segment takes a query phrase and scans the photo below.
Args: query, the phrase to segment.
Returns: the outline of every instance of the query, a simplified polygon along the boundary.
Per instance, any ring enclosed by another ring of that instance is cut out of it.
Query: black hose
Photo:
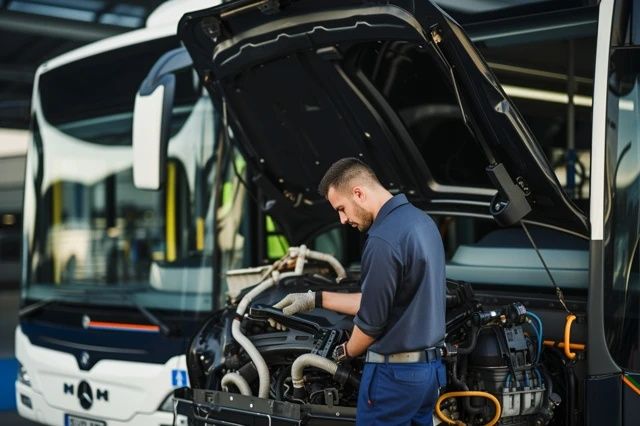
[[[467,355],[471,353],[475,348],[477,342],[477,338],[479,333],[480,328],[476,326],[473,326],[471,330],[471,341],[468,347],[458,347],[456,352],[460,355]]]
[[[359,389],[360,385],[360,378],[358,374],[348,363],[339,364],[337,369],[333,376],[334,380],[342,385],[346,384],[347,382],[351,384],[354,388]]]
[[[239,369],[238,372],[247,382],[247,383],[251,383],[258,378],[258,373],[255,365],[253,362],[249,362]]]
[[[457,374],[457,360],[455,360],[452,364],[452,373],[451,377],[453,385],[458,389],[465,391],[469,390],[468,386],[463,382],[458,379]]]
[[[457,350],[458,355],[468,355],[474,350],[477,343],[477,339],[480,329],[479,327],[473,326],[471,330],[471,343],[466,347],[458,347]],[[457,361],[453,363],[452,372],[452,381],[457,387],[465,391],[469,391],[469,388],[465,381],[458,378],[457,371]],[[464,410],[474,415],[483,414],[483,407],[473,407],[471,404],[471,397],[462,397]],[[465,364],[464,364],[462,376],[466,378],[466,362],[468,361],[467,356],[460,357]]]
[[[457,360],[453,362],[452,369],[452,381],[455,387],[461,390],[466,391],[470,390],[467,384],[459,379],[457,376]],[[465,411],[474,415],[481,414],[483,413],[483,407],[473,407],[471,404],[471,397],[462,397],[463,405]]]
[[[570,377],[568,366],[566,365],[563,353],[555,347],[545,347],[546,353],[553,354],[560,365],[563,375],[565,388],[564,389],[564,393],[562,401],[563,402],[565,418],[564,425],[568,426],[574,423],[573,416],[573,398],[570,381]]]
[[[544,366],[541,366],[540,369],[541,370],[544,377],[546,387],[548,395],[549,397],[553,392],[553,383],[550,375],[547,370]]]
[[[473,407],[471,404],[471,397],[463,398],[463,404],[466,410],[475,414],[481,414],[485,415],[486,413],[483,412],[483,408],[479,407]],[[469,359],[468,356],[461,357],[462,363],[461,362],[460,380],[468,387],[466,384],[467,372],[467,367]],[[475,341],[474,344],[475,347]]]
[[[566,424],[569,426],[574,426],[576,423],[576,416],[574,415],[575,409],[576,382],[575,373],[572,363],[566,366],[568,378],[568,387],[569,403],[567,409],[569,413],[569,422]]]
[[[545,395],[543,403],[537,419],[535,424],[542,424],[547,425],[553,419],[554,415],[554,409],[557,402],[552,399],[553,390],[553,386],[551,377],[545,368],[541,367],[543,377],[544,375],[545,385]]]
[[[283,389],[284,383],[287,377],[287,373],[286,368],[283,368],[279,371],[276,383],[276,390],[275,388],[276,399],[279,401],[284,401],[284,396],[282,391]]]
[[[351,372],[353,373],[349,375],[349,382],[354,388],[359,389],[360,385],[360,378],[355,372]]]

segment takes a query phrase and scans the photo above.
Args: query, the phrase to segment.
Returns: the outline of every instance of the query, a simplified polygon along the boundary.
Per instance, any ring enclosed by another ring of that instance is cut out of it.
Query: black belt
[[[369,350],[366,355],[365,362],[374,363],[408,363],[429,362],[443,358],[442,357],[442,353],[443,349],[440,347],[432,347],[420,351],[404,352],[389,354],[381,354]]]

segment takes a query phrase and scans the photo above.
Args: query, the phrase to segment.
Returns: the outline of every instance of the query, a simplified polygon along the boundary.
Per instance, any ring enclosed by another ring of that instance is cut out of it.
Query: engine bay
[[[337,365],[330,356],[334,348],[348,339],[353,326],[352,317],[323,309],[315,309],[309,313],[287,316],[272,306],[289,293],[315,291],[360,292],[358,277],[348,275],[337,261],[330,256],[301,246],[290,248],[286,256],[267,268],[255,268],[228,272],[227,276],[232,278],[227,306],[213,315],[193,338],[188,356],[190,387],[176,391],[177,411],[197,424],[224,418],[226,424],[341,424],[353,422],[364,357],[358,357]],[[534,425],[563,424],[561,420],[554,419],[563,398],[553,390],[558,375],[552,376],[550,368],[558,368],[549,356],[543,357],[543,320],[517,301],[499,306],[486,307],[478,301],[469,283],[447,280],[446,341],[441,353],[447,372],[447,385],[441,388],[434,414],[445,424],[494,425]]]

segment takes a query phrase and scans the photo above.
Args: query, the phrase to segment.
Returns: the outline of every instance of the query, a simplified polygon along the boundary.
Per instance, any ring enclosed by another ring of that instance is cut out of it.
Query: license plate
[[[65,426],[106,426],[106,421],[97,420],[86,418],[65,414]]]

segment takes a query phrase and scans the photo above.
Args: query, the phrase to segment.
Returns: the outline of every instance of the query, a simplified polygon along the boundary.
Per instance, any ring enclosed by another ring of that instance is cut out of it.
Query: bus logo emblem
[[[86,410],[90,409],[93,403],[93,395],[92,390],[89,384],[85,381],[81,381],[78,386],[77,396],[81,406]]]
[[[80,362],[83,367],[87,367],[89,363],[90,357],[89,353],[85,351],[84,351],[81,353]]]

